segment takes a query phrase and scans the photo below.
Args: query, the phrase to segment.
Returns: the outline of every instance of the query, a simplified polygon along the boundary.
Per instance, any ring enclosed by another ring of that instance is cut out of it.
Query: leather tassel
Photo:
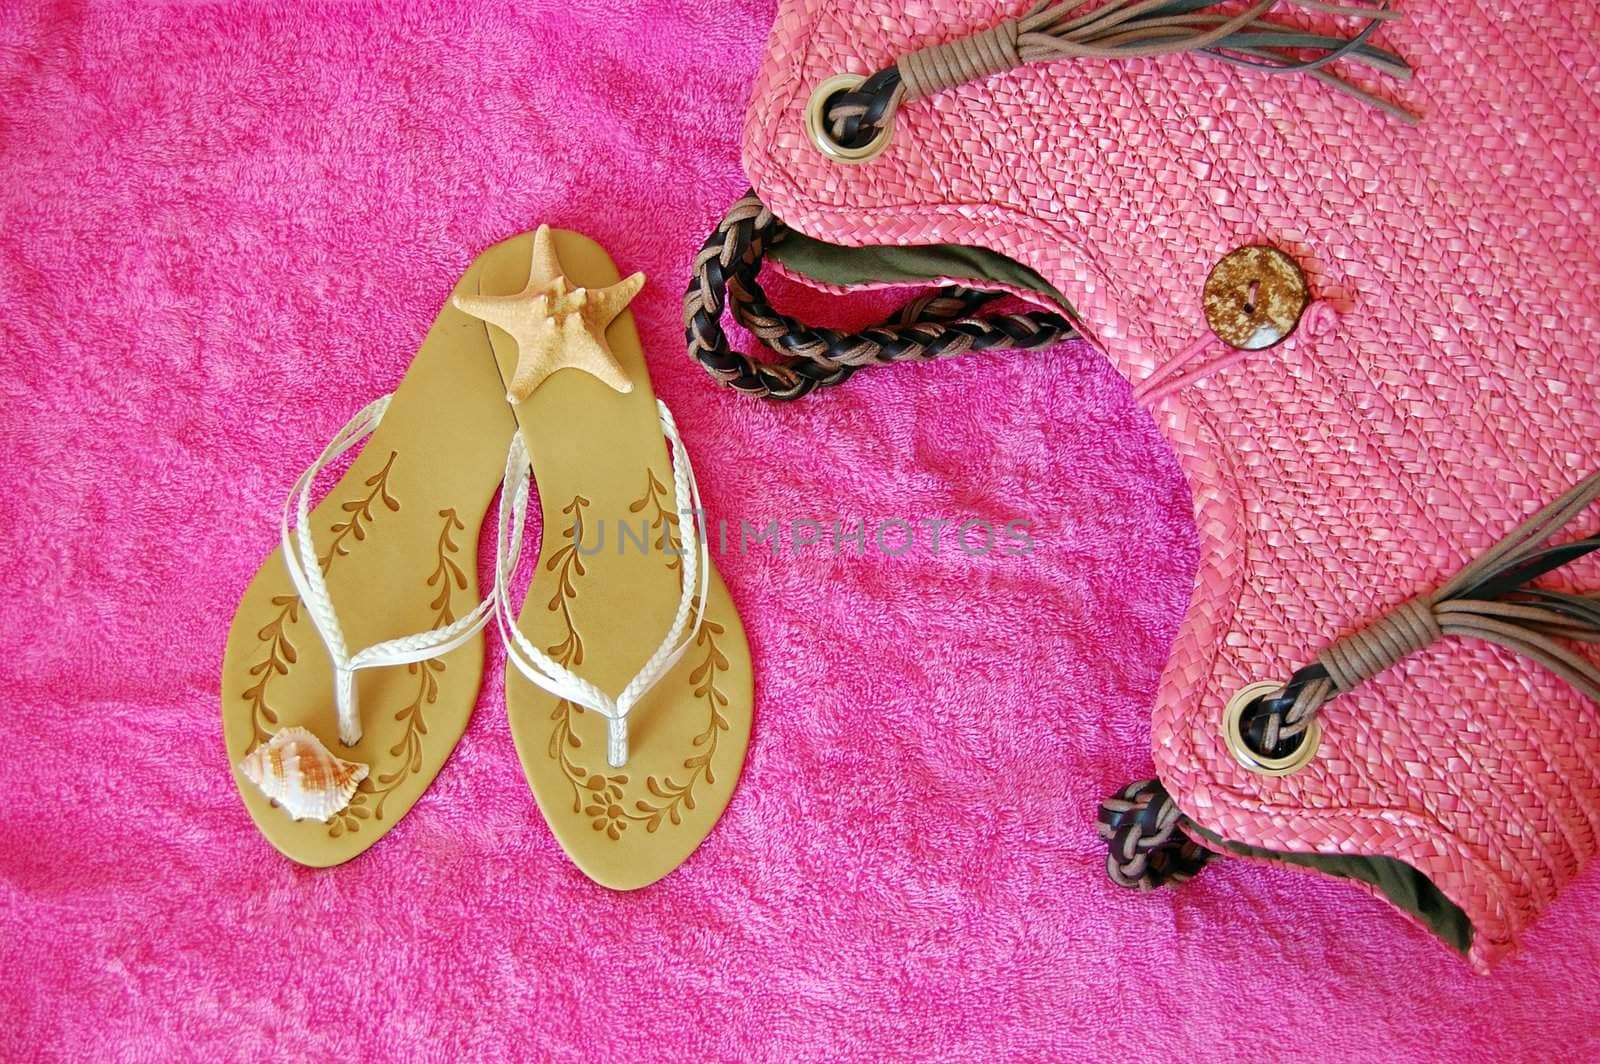
[[[1410,599],[1367,626],[1328,645],[1315,663],[1297,671],[1277,696],[1261,699],[1248,709],[1240,727],[1252,748],[1268,758],[1283,758],[1295,752],[1321,705],[1447,635],[1486,640],[1535,661],[1600,703],[1600,664],[1565,643],[1600,643],[1600,593],[1562,591],[1535,586],[1535,581],[1600,549],[1600,531],[1561,543],[1551,542],[1600,499],[1600,472],[1595,472],[1523,524],[1435,592]],[[1131,784],[1101,804],[1098,828],[1109,849],[1108,874],[1118,884],[1145,890],[1191,877],[1206,863],[1204,852],[1186,829],[1187,822],[1159,779],[1150,779]]]
[[[1005,70],[1058,59],[1125,59],[1192,53],[1270,74],[1303,74],[1412,124],[1417,117],[1395,104],[1361,88],[1329,69],[1337,60],[1360,64],[1403,81],[1413,71],[1401,57],[1369,41],[1382,24],[1400,17],[1386,1],[1376,6],[1330,3],[1319,0],[1255,0],[1243,9],[1209,0],[1108,0],[1092,8],[1088,0],[1041,1],[1026,13],[966,37],[907,53],[851,91],[838,93],[827,105],[826,116],[832,138],[848,148],[864,145],[888,125],[899,105]],[[1280,5],[1332,17],[1364,20],[1359,30],[1346,34],[1311,31],[1268,17]]]

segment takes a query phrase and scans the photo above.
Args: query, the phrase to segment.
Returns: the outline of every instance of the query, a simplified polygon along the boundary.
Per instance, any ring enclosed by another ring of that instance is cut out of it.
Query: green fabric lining
[[[922,284],[942,277],[974,282],[974,288],[996,283],[1035,293],[1060,307],[1071,318],[1079,320],[1069,301],[1037,272],[1001,254],[981,248],[951,244],[851,247],[829,244],[790,230],[767,254],[790,271],[819,282],[844,287],[878,283]]]
[[[1289,853],[1273,851],[1227,840],[1186,819],[1183,828],[1199,834],[1212,843],[1234,854],[1310,868],[1337,877],[1357,880],[1374,886],[1393,904],[1414,916],[1444,942],[1463,955],[1470,950],[1474,929],[1465,912],[1441,892],[1425,875],[1405,862],[1390,857],[1310,853]]]

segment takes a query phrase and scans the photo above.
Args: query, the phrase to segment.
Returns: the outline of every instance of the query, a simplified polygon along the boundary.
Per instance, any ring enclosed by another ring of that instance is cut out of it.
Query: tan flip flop
[[[491,614],[492,598],[478,596],[476,553],[482,520],[503,473],[503,456],[516,429],[482,325],[448,304],[444,306],[397,390],[357,413],[301,478],[285,507],[281,546],[266,560],[243,595],[229,634],[221,679],[221,705],[227,752],[244,803],[264,836],[287,857],[312,867],[338,864],[363,852],[405,815],[438,773],[465,728],[478,694],[483,664],[482,626]],[[365,439],[365,445],[347,472],[313,510],[308,497],[318,472]],[[481,261],[469,269],[456,290],[477,292]]]
[[[491,248],[483,255],[477,295],[457,295],[456,305],[484,319],[479,331],[492,345],[520,427],[506,472],[496,596],[508,656],[507,699],[512,735],[538,804],[558,840],[580,870],[602,885],[625,891],[651,884],[681,864],[705,838],[730,800],[744,761],[752,722],[752,669],[742,624],[707,552],[692,470],[667,408],[655,399],[627,302],[644,281],[637,273],[623,282],[605,251],[582,235],[543,228]],[[527,499],[530,456],[543,510],[542,544],[520,621],[511,608],[511,579],[517,568]]]

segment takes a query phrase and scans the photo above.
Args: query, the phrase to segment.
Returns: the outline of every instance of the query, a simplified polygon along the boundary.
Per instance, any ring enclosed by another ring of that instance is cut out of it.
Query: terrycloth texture
[[[1600,876],[1583,876],[1527,937],[1525,953],[1481,979],[1382,904],[1347,887],[1286,871],[1226,863],[1180,893],[1136,898],[1107,884],[1091,810],[1109,788],[1148,771],[1148,707],[1188,592],[1197,550],[1187,491],[1165,444],[1108,365],[1083,348],[867,374],[804,406],[764,406],[712,388],[682,356],[677,294],[697,241],[742,188],[736,135],[772,6],[577,3],[371,15],[333,7],[0,10],[0,318],[6,363],[0,424],[0,649],[0,1059],[281,1059],[361,1053],[367,1059],[1259,1058],[1293,1050],[1342,1060],[1592,1058],[1600,1025]],[[676,411],[713,515],[762,523],[774,517],[1035,517],[1036,553],[1023,560],[914,549],[897,558],[722,556],[757,659],[757,726],[745,777],[723,822],[686,866],[646,892],[618,897],[590,884],[566,862],[535,809],[510,745],[497,661],[458,752],[408,819],[356,863],[317,873],[284,862],[253,829],[228,780],[215,697],[223,641],[236,598],[273,542],[277,509],[293,478],[352,411],[395,383],[450,285],[480,247],[541,222],[584,230],[651,279],[634,306],[659,392]],[[1299,919],[1264,918],[1271,902],[1292,894]],[[798,291],[774,284],[775,300],[817,312]]]

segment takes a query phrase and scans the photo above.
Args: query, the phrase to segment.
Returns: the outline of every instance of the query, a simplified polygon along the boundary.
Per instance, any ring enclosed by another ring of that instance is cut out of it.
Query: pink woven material
[[[1204,330],[1198,295],[1210,265],[1239,244],[1266,242],[1287,249],[1344,317],[1333,333],[1253,355],[1158,403],[1156,412],[1189,475],[1203,547],[1197,587],[1153,712],[1155,765],[1184,812],[1225,838],[1271,849],[1393,856],[1423,871],[1473,920],[1473,963],[1491,964],[1595,853],[1600,825],[1600,711],[1556,679],[1484,645],[1441,644],[1323,711],[1323,753],[1301,773],[1278,781],[1248,773],[1226,751],[1217,725],[1226,700],[1248,681],[1285,678],[1328,641],[1433,585],[1600,463],[1600,307],[1595,219],[1600,207],[1600,103],[1585,85],[1600,71],[1600,15],[1593,6],[1539,2],[1509,18],[1495,4],[1415,2],[1379,38],[1420,70],[1400,97],[1425,117],[1416,130],[1307,80],[1264,77],[1195,58],[1050,64],[1004,74],[902,107],[888,152],[856,168],[829,162],[805,140],[802,113],[814,85],[836,72],[872,73],[905,51],[980,29],[1017,10],[994,0],[784,0],[746,121],[746,168],[777,216],[812,236],[844,244],[953,242],[993,247],[1035,268],[1069,297],[1116,366],[1136,381]],[[1593,562],[1569,578],[1600,585]]]

